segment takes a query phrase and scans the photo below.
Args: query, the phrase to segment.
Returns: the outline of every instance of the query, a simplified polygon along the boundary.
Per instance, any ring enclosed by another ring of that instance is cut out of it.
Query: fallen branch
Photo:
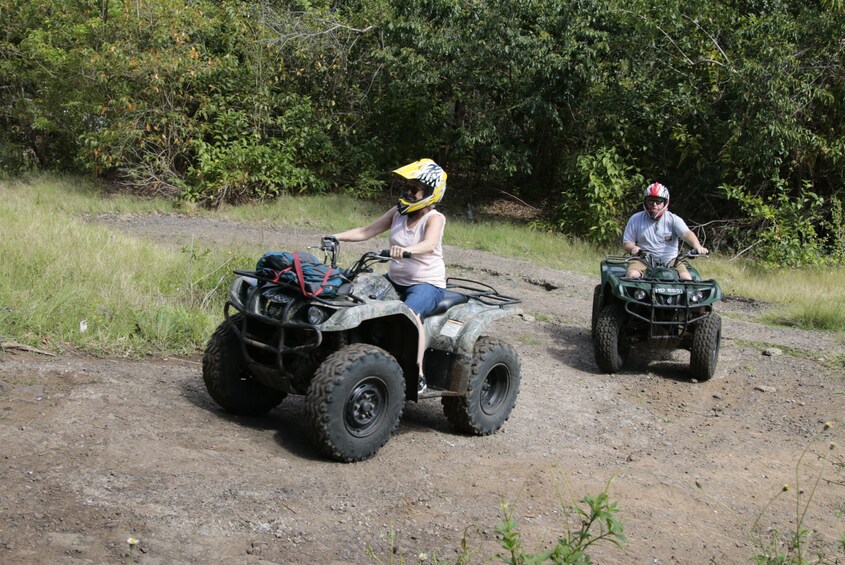
[[[18,350],[36,353],[49,356],[55,356],[55,354],[50,352],[31,347],[20,343],[14,342],[0,342],[0,350],[6,351],[7,350]]]

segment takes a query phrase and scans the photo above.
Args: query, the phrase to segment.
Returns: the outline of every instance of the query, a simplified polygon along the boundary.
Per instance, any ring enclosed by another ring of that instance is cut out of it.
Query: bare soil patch
[[[371,461],[344,465],[324,459],[307,441],[301,398],[290,397],[264,418],[246,419],[225,414],[210,400],[202,384],[200,358],[129,360],[68,355],[57,357],[11,351],[0,353],[0,563],[127,563],[127,539],[131,536],[141,540],[131,556],[134,563],[374,563],[364,550],[369,544],[385,563],[391,555],[416,564],[419,554],[453,561],[463,536],[479,552],[473,562],[488,562],[498,549],[493,529],[501,520],[500,502],[510,501],[529,549],[537,552],[567,528],[558,493],[577,499],[600,492],[611,478],[610,497],[618,503],[628,540],[624,550],[598,544],[591,553],[597,563],[745,563],[755,554],[748,530],[762,512],[761,524],[788,533],[796,528],[795,488],[766,506],[785,484],[796,485],[796,462],[804,449],[827,420],[835,424],[813,448],[835,458],[827,442],[843,443],[843,368],[831,362],[843,351],[842,336],[765,326],[753,321],[758,305],[733,300],[722,303],[723,339],[718,373],[710,382],[694,383],[687,379],[687,352],[637,357],[621,375],[600,374],[594,364],[589,331],[591,294],[598,277],[550,269],[477,251],[448,248],[449,274],[479,279],[523,300],[525,315],[502,323],[493,333],[513,343],[522,358],[522,387],[515,411],[500,433],[480,438],[461,435],[450,429],[437,399],[408,404],[397,434]],[[217,245],[237,239],[270,249],[300,249],[317,242],[321,234],[176,216],[120,217],[96,218],[107,226],[169,245]],[[823,473],[803,521],[814,539],[831,547],[844,530],[845,490],[840,472],[809,454],[798,476],[806,500],[817,472]],[[381,246],[379,241],[346,247],[344,261]],[[762,355],[770,347],[781,347],[782,355]]]

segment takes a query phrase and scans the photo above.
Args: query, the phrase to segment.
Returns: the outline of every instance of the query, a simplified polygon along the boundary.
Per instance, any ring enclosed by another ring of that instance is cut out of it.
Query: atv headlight
[[[642,289],[636,289],[633,294],[634,298],[637,300],[642,301],[646,299],[647,295],[647,293]]]
[[[326,318],[326,313],[323,309],[316,306],[309,306],[306,312],[306,316],[308,323],[314,325],[318,325],[322,323]]]
[[[690,294],[690,299],[691,303],[696,304],[702,301],[704,297],[703,293],[699,290],[696,290]]]

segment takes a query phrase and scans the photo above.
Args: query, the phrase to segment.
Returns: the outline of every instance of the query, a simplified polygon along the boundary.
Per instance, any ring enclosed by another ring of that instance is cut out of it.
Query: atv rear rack
[[[448,277],[446,283],[447,283],[446,290],[462,294],[473,300],[476,300],[486,305],[504,307],[521,303],[520,299],[500,294],[491,286],[473,280],[454,277]]]

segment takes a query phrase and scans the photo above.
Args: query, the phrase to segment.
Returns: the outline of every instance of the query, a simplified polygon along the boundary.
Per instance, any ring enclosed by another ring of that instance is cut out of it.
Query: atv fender
[[[471,302],[453,308],[444,314],[426,319],[425,324],[429,348],[451,352],[453,360],[447,388],[462,395],[466,393],[469,383],[472,361],[477,341],[495,320],[521,314],[522,309],[511,307],[504,308],[476,303]]]
[[[425,320],[428,347],[439,350],[446,351],[463,356],[472,356],[476,341],[493,321],[523,313],[520,308],[492,306],[472,301],[455,307],[441,315],[430,317]]]
[[[413,312],[404,302],[397,300],[377,300],[365,299],[365,304],[350,308],[339,310],[328,320],[319,326],[321,331],[326,332],[344,331],[358,327],[365,321],[373,319],[385,319],[396,316],[410,323],[416,328],[416,318]]]

